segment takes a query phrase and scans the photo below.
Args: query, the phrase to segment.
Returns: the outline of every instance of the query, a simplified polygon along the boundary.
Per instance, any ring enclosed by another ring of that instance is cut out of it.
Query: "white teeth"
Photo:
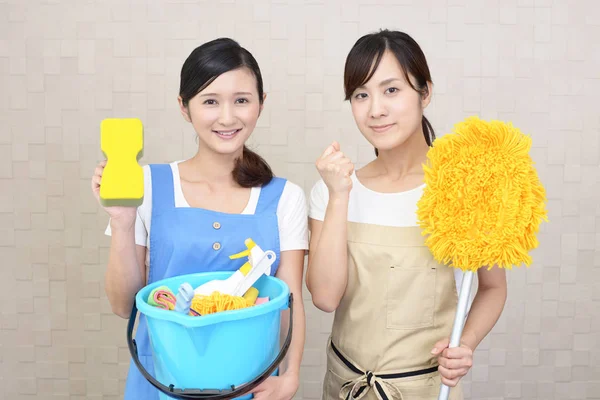
[[[231,131],[216,131],[219,135],[226,136],[230,136],[237,132],[239,130],[233,130]]]

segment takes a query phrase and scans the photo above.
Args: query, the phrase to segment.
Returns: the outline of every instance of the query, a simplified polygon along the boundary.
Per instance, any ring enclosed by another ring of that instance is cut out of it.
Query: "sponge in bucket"
[[[243,297],[250,303],[254,305],[258,297],[259,293],[258,289],[254,288],[256,287],[251,287],[244,295]]]

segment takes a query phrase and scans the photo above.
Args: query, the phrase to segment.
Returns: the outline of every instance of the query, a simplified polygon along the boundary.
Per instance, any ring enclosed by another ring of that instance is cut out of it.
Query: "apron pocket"
[[[359,375],[351,371],[338,357],[334,352],[329,340],[326,349],[327,361],[327,365],[323,388],[324,390],[324,395],[323,400],[340,400],[340,392],[342,385],[349,381],[356,379]]]
[[[392,265],[389,270],[387,297],[387,328],[391,329],[406,330],[430,327],[434,325],[434,313],[437,269],[429,265],[411,267]]]
[[[338,400],[340,397],[340,392],[342,385],[348,381],[341,377],[334,372],[330,369],[327,369],[324,380],[323,400]]]
[[[416,400],[437,400],[440,389],[440,385],[436,383],[435,377],[431,376],[427,376],[409,380],[403,379],[388,381],[399,389],[405,399]]]

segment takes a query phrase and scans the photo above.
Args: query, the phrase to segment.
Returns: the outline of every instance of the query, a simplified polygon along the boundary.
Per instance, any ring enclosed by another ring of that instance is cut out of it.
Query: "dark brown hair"
[[[417,42],[407,34],[399,31],[380,30],[379,32],[368,34],[358,39],[349,53],[346,60],[344,75],[345,100],[349,100],[356,89],[369,81],[375,72],[386,50],[391,51],[397,59],[403,70],[405,79],[412,88],[423,96],[428,94],[429,89],[427,83],[432,81],[429,68],[425,56]],[[422,127],[426,143],[431,147],[435,137],[435,132],[427,118],[423,114],[422,121]],[[417,83],[416,88],[408,74],[413,76]],[[377,149],[374,150],[378,154]]]
[[[263,105],[263,81],[259,66],[252,54],[233,40],[228,38],[220,38],[205,43],[193,50],[184,63],[181,70],[180,91],[179,91],[183,104],[187,107],[190,100],[223,73],[244,67],[249,69],[256,78],[259,103]],[[237,159],[232,173],[235,180],[239,185],[246,188],[265,185],[270,182],[273,177],[273,173],[267,162],[256,153],[244,146],[242,157]]]

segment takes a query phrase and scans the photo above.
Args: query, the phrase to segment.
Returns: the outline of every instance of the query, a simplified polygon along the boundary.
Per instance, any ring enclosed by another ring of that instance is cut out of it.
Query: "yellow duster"
[[[490,269],[495,266],[508,269],[523,264],[529,266],[532,261],[529,251],[539,246],[536,235],[543,220],[547,221],[546,192],[539,179],[532,160],[528,153],[532,143],[531,139],[511,124],[500,121],[487,122],[475,117],[469,117],[455,126],[454,133],[448,134],[436,140],[427,155],[427,163],[424,167],[426,187],[417,205],[417,217],[428,247],[437,261],[463,270],[464,274],[449,347],[458,347],[463,330],[474,272],[483,267]],[[442,383],[438,400],[447,400],[449,396],[449,387]]]
[[[476,271],[480,266],[509,268],[523,264],[529,266],[532,260],[528,252],[538,246],[536,234],[543,219],[547,221],[547,212],[545,206],[546,194],[537,174],[532,160],[528,153],[532,143],[531,138],[523,134],[511,124],[498,121],[487,122],[475,117],[470,117],[455,126],[455,132],[437,139],[428,153],[428,163],[424,166],[426,187],[418,205],[417,216],[428,246],[437,261],[464,270]]]

